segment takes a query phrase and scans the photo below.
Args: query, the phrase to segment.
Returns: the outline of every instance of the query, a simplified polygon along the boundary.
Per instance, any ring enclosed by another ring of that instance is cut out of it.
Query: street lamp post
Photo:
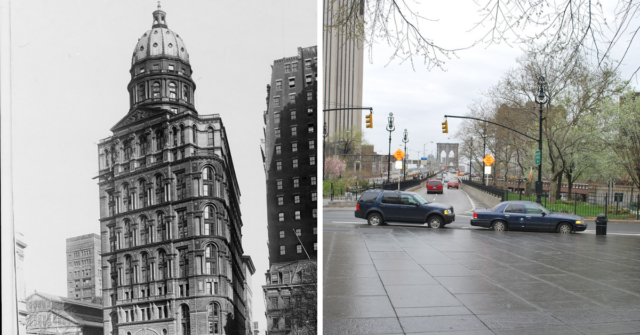
[[[325,180],[325,167],[324,167],[326,156],[326,138],[328,137],[327,124],[325,121],[323,128],[323,180]]]
[[[402,142],[404,143],[404,149],[405,155],[403,158],[403,180],[407,181],[406,180],[406,153],[407,151],[406,146],[409,141],[408,136],[408,132],[406,128],[404,131]]]
[[[387,127],[386,125],[386,130],[389,131],[389,150],[388,159],[387,172],[388,170],[387,177],[387,183],[391,182],[390,181],[390,161],[391,153],[390,155],[391,139],[391,134],[395,129],[393,113],[389,113],[388,122]]]
[[[481,136],[483,139],[483,159],[482,184],[485,184],[485,168],[484,157],[486,157],[486,137],[487,139],[486,131],[486,127],[483,131],[483,133]]]
[[[538,146],[540,154],[540,161],[538,167],[538,179],[535,186],[536,192],[536,202],[541,205],[541,195],[543,187],[542,182],[542,123],[544,119],[542,115],[543,111],[543,105],[549,101],[549,100],[544,90],[546,84],[544,76],[540,76],[538,79],[538,94],[534,100],[539,104],[539,131]]]

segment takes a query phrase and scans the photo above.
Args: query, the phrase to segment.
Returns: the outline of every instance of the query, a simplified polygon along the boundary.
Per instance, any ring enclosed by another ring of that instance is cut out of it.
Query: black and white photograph
[[[3,218],[3,334],[160,334],[317,334],[317,149],[318,14],[316,1],[44,1],[24,1],[2,1],[2,37],[3,61],[2,66],[3,92]]]

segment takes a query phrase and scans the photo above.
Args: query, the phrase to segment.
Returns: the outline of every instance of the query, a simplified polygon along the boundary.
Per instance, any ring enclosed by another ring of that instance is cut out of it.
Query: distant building
[[[263,287],[267,310],[267,334],[288,334],[295,328],[299,334],[303,329],[289,319],[285,310],[288,301],[293,301],[293,287],[299,288],[307,284],[315,286],[316,277],[310,278],[310,269],[315,269],[317,254],[317,214],[318,208],[317,179],[317,105],[316,60],[317,46],[305,48],[299,48],[296,56],[275,60],[272,69],[271,83],[268,87],[267,108],[263,115],[265,123],[265,139],[262,147],[263,159],[266,177],[269,261],[270,267],[266,274],[266,283]]]
[[[28,246],[24,241],[24,235],[16,231],[15,236],[15,249],[16,257],[15,257],[17,294],[18,310],[18,318],[19,334],[25,334],[26,330],[27,309],[26,302],[26,291],[24,275],[24,260],[25,254],[24,249]]]
[[[26,325],[26,334],[63,334],[86,335],[103,335],[103,314],[101,305],[48,294],[40,292],[37,292],[26,298],[27,310],[29,314]]]
[[[247,303],[247,260],[243,258],[240,192],[225,127],[219,114],[200,115],[194,105],[196,87],[186,46],[181,37],[167,26],[166,13],[159,8],[153,14],[152,27],[139,37],[132,54],[129,85],[130,110],[111,129],[112,135],[98,143],[100,221],[102,256],[104,311],[103,317],[105,334],[121,335],[176,334],[248,334],[247,323],[250,307]]]
[[[95,234],[89,234],[66,239],[67,267],[67,297],[71,299],[80,300],[93,303],[102,304],[102,273],[100,253],[101,253],[101,240],[99,235]]]
[[[255,321],[254,323],[253,321],[253,335],[259,335],[259,322]]]
[[[341,1],[323,0],[323,109],[333,109],[363,107],[363,73],[364,55],[363,42],[353,38],[349,38],[345,32],[345,27],[335,27],[337,14],[341,6],[347,7],[358,2],[364,6],[364,0],[347,0]],[[363,111],[359,109],[344,109],[323,112],[323,121],[327,126],[328,135],[331,139],[335,134],[351,129],[362,130],[362,117]],[[361,5],[358,10],[352,14],[358,17],[351,21],[363,20],[364,9]],[[383,127],[386,120],[379,117],[373,122],[379,127]]]

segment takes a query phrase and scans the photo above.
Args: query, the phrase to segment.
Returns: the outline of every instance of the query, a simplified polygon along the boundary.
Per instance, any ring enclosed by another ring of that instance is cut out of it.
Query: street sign
[[[427,160],[427,157],[421,157],[421,160]]]
[[[489,166],[485,166],[485,174],[491,174],[491,167]]]
[[[535,165],[540,165],[541,163],[541,151],[539,150],[537,150],[535,154]]]
[[[398,149],[393,155],[398,161],[402,160],[405,155],[403,151],[400,149]]]
[[[617,202],[622,202],[623,200],[623,193],[615,193],[614,197],[614,201]]]
[[[484,162],[486,166],[491,166],[495,161],[495,160],[489,153],[488,155],[484,157],[483,162]]]
[[[400,160],[399,160],[395,162],[395,168],[398,169],[402,169],[402,163],[404,163]]]

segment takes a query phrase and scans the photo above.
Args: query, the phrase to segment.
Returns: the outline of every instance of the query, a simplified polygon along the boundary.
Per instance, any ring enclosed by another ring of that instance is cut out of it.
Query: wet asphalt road
[[[462,191],[445,189],[445,194],[436,196],[438,202],[453,204],[456,211],[456,221],[441,230],[409,225],[367,226],[366,221],[353,218],[353,210],[325,210],[324,215],[323,304],[324,334],[607,334],[640,334],[640,235],[636,235],[638,224],[619,224],[632,227],[631,232],[598,236],[588,232],[566,235],[532,232],[509,232],[497,233],[490,230],[469,228],[470,210],[475,204]]]

